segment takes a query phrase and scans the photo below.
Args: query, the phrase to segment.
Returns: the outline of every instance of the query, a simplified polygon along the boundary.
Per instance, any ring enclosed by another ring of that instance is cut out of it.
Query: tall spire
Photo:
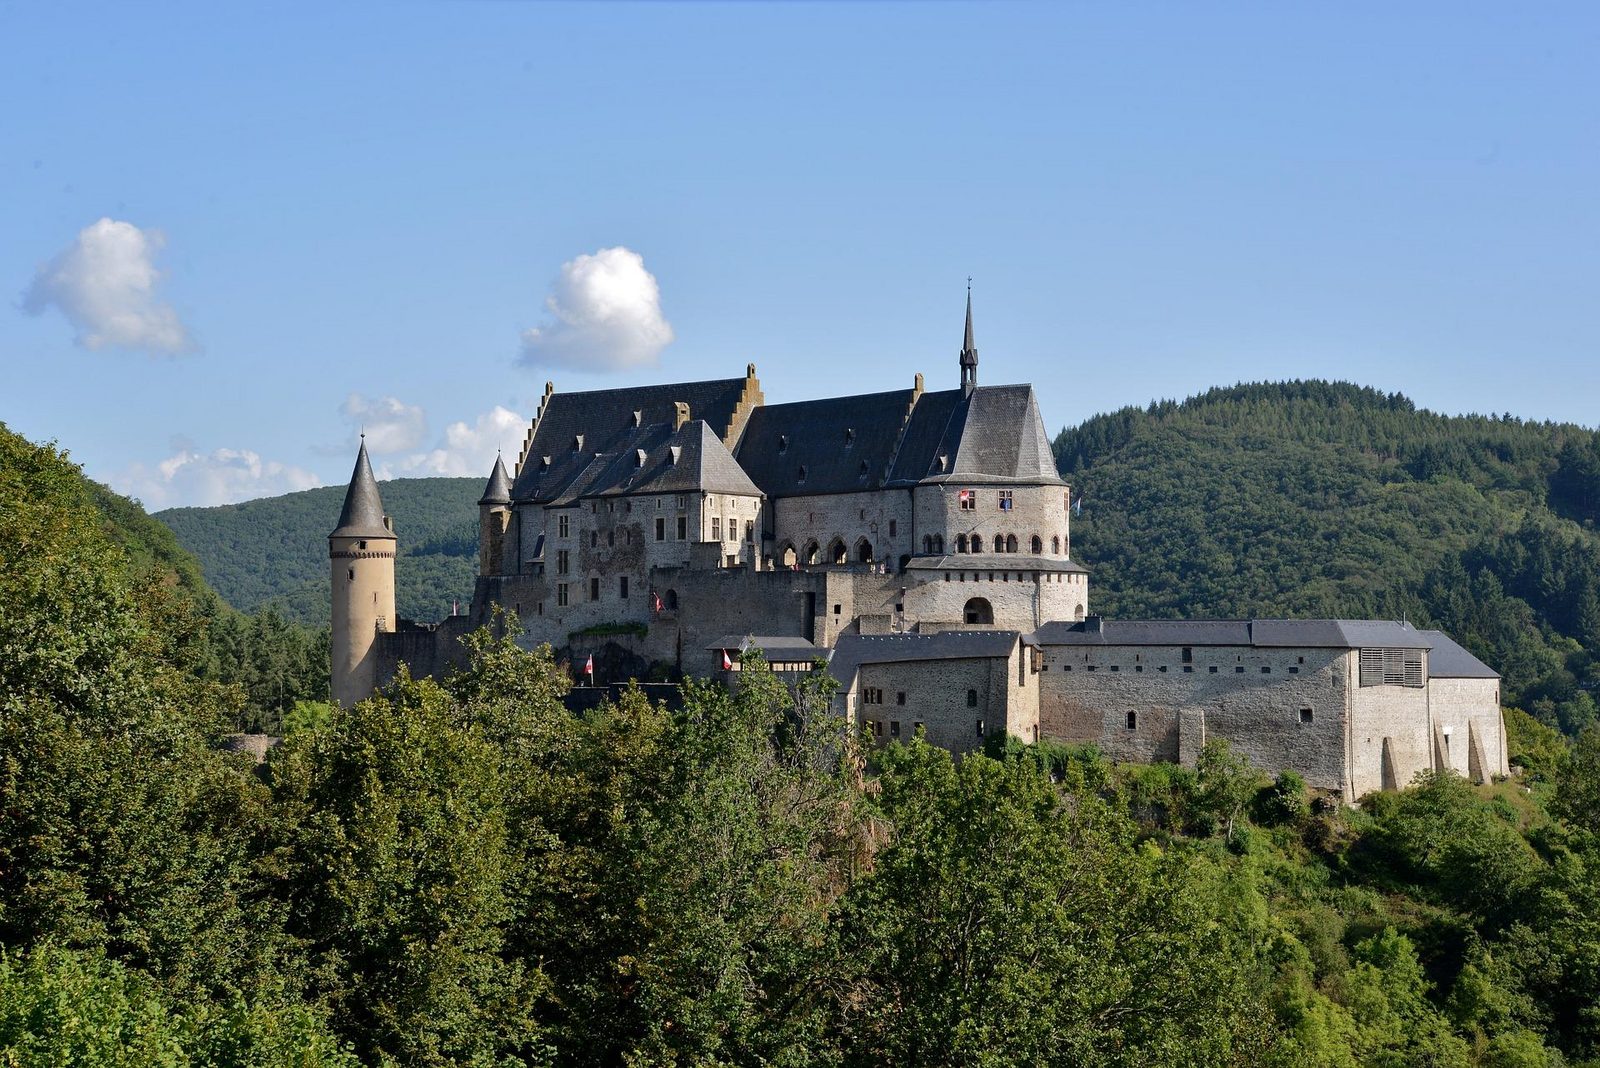
[[[975,346],[972,313],[971,279],[969,275],[968,282],[964,342],[960,355],[961,383],[964,393],[969,393],[976,387],[977,379],[978,352]]]
[[[337,527],[330,537],[394,538],[394,534],[387,524],[381,499],[365,445],[364,433]]]

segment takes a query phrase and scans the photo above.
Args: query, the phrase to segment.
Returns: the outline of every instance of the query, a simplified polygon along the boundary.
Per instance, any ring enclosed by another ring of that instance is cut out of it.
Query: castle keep
[[[1314,785],[1354,798],[1371,789],[1401,787],[1421,768],[1454,766],[1480,780],[1507,771],[1496,675],[1444,636],[1396,624],[1328,621],[1113,622],[1089,614],[1087,572],[1070,558],[1071,491],[1058,474],[1036,396],[1030,385],[980,386],[969,293],[958,388],[929,392],[920,373],[907,390],[768,405],[752,364],[741,378],[571,393],[547,385],[512,472],[498,458],[479,504],[479,575],[469,613],[426,626],[393,619],[394,539],[363,444],[330,549],[333,602],[333,694],[342,704],[360,699],[406,662],[419,675],[443,671],[460,656],[459,637],[503,608],[518,616],[528,645],[548,643],[580,662],[592,654],[603,682],[657,674],[715,675],[756,645],[793,671],[824,659],[841,684],[840,711],[885,742],[923,728],[933,741],[959,751],[976,747],[989,731],[1098,744],[1116,759],[1192,761],[1208,734],[1227,737],[1263,769],[1297,769]]]

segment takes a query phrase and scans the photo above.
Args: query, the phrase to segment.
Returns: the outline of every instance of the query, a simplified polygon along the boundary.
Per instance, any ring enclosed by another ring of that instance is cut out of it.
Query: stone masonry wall
[[[1433,767],[1432,736],[1429,707],[1429,688],[1389,685],[1364,687],[1351,684],[1350,769],[1352,801],[1371,791],[1408,786],[1417,773]],[[1395,781],[1385,781],[1384,754],[1386,739]],[[1350,672],[1356,671],[1357,653],[1351,650],[1348,654]]]
[[[1113,760],[1192,762],[1207,737],[1224,737],[1256,766],[1270,773],[1293,768],[1317,789],[1344,789],[1344,730],[1348,673],[1347,658],[1341,650],[1195,646],[1185,664],[1182,646],[1043,646],[1044,667],[1039,684],[1040,732],[1045,738],[1098,745]]]
[[[901,557],[912,553],[911,495],[909,490],[879,491],[780,498],[772,503],[773,535],[769,553],[776,566],[783,567],[786,549],[793,549],[797,564],[807,564],[807,546],[816,545],[818,563],[833,563],[828,548],[836,541],[843,544],[850,562],[859,562],[859,548],[863,540],[871,545],[873,562],[886,561],[895,569]]]
[[[958,754],[980,750],[987,733],[1004,728],[1025,741],[1032,741],[1035,723],[1030,713],[1038,704],[1028,698],[1030,683],[1020,642],[1008,657],[971,658],[861,665],[855,688],[848,694],[848,707],[875,742],[909,741],[920,724],[928,741]],[[882,704],[863,699],[874,691],[882,691]]]
[[[1447,765],[1460,774],[1480,780],[1509,774],[1504,727],[1499,704],[1500,681],[1496,679],[1436,679],[1429,680],[1429,702],[1436,731],[1441,743],[1439,747]],[[1477,747],[1482,760],[1475,777],[1471,749]]]

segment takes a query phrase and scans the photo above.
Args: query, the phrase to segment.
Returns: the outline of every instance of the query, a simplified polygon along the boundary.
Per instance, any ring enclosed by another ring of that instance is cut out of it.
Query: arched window
[[[944,551],[944,545],[942,535],[934,535],[934,552],[942,554]]]
[[[816,565],[819,561],[819,547],[817,543],[813,541],[808,543],[803,554],[805,565]]]
[[[779,557],[782,568],[791,568],[795,566],[797,562],[797,555],[794,546],[790,543],[785,542],[781,549]]]
[[[1060,555],[1060,537],[1058,535],[1052,537],[1052,546],[1051,550],[1052,554]]]
[[[972,598],[966,602],[964,609],[964,622],[973,625],[992,625],[994,620],[992,606],[986,598]]]
[[[847,562],[847,550],[844,542],[840,539],[835,539],[830,545],[828,554],[830,561],[834,564],[843,564]]]
[[[1035,534],[1031,539],[1031,552],[1036,555],[1042,554],[1043,550],[1043,545],[1042,538]]]
[[[1005,539],[1006,549],[1005,551],[1009,553],[1016,553],[1018,546],[1018,542],[1015,534],[1008,534]]]
[[[856,555],[858,562],[865,563],[871,563],[874,559],[872,545],[868,539],[863,538],[858,541],[856,548]]]
[[[1084,620],[1085,616],[1085,609],[1081,604],[1075,608],[1075,620],[1080,621]]]
[[[899,564],[899,570],[902,574],[905,572],[911,559],[910,554],[904,554],[900,557]]]
[[[969,545],[971,553],[981,553],[983,544],[981,535],[973,534],[970,539]]]
[[[956,551],[960,553],[967,553],[968,545],[966,534],[958,534],[956,540]]]
[[[679,608],[678,599],[678,595],[674,589],[668,589],[665,594],[664,603],[665,608],[670,611],[675,611]]]
[[[934,551],[933,546],[933,540],[931,535],[925,535],[923,541],[924,554],[930,554]]]

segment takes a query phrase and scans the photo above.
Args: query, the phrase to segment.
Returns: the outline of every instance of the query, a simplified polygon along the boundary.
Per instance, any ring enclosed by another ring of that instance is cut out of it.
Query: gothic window
[[[1015,534],[1008,534],[1006,537],[1006,552],[1011,553],[1016,553],[1018,543]]]
[[[816,565],[819,561],[819,545],[815,542],[811,542],[807,544],[804,553],[804,562],[808,565]]]
[[[780,550],[779,557],[779,561],[784,568],[790,568],[797,564],[797,555],[794,546],[790,543],[785,543]]]
[[[956,540],[956,549],[958,553],[966,553],[968,548],[968,542],[966,534],[958,534]]]
[[[674,611],[678,609],[678,596],[674,589],[667,589],[665,597],[665,606],[667,610]]]
[[[1030,547],[1033,554],[1038,555],[1043,553],[1043,545],[1042,538],[1035,534],[1031,539]]]
[[[857,548],[856,553],[858,562],[865,563],[870,563],[874,561],[872,544],[864,538],[857,543]]]
[[[944,551],[944,545],[942,535],[934,535],[934,552],[942,554]]]
[[[1058,535],[1052,537],[1052,546],[1051,550],[1052,554],[1060,554],[1060,537]]]
[[[843,541],[839,539],[835,539],[830,545],[829,550],[829,559],[834,564],[843,564],[847,562],[847,550]]]
[[[971,553],[982,553],[982,540],[981,536],[977,534],[972,534],[969,544]]]

